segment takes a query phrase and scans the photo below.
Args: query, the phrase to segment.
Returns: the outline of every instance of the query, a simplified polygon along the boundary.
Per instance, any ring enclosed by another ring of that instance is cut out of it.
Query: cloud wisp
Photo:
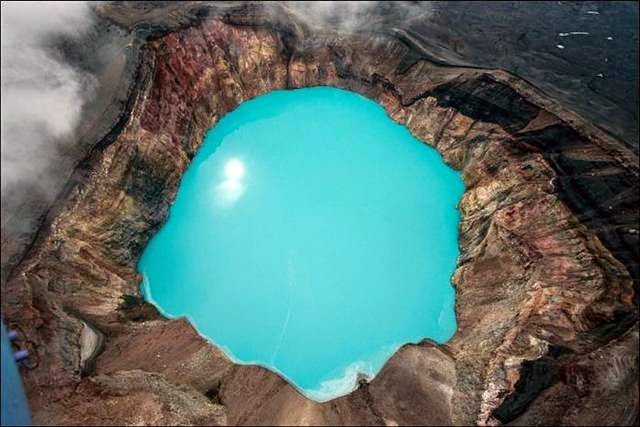
[[[77,126],[86,97],[92,87],[92,75],[75,69],[62,58],[61,52],[54,47],[53,40],[57,37],[81,37],[90,27],[92,22],[90,6],[83,2],[2,2],[1,118],[1,171],[3,210],[6,201],[9,205],[16,192],[35,191],[45,198],[52,199],[54,195],[49,172],[56,168],[57,160],[64,156],[64,151],[67,140]]]

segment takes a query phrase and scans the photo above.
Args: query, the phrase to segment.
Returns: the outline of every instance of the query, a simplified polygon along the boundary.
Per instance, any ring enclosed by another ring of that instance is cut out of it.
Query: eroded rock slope
[[[213,15],[198,8],[189,19],[178,17],[172,29],[158,28],[152,15],[147,21],[149,38],[141,54],[135,89],[115,131],[102,141],[77,170],[30,249],[3,288],[3,315],[21,334],[20,344],[35,354],[23,372],[35,422],[50,424],[458,424],[630,424],[638,420],[638,211],[638,157],[621,143],[553,102],[517,77],[500,71],[451,67],[425,60],[410,40],[395,37],[316,33],[286,15],[276,19],[248,6]],[[455,277],[459,331],[444,347],[427,342],[402,347],[375,379],[347,396],[322,404],[306,399],[277,375],[260,367],[233,365],[218,348],[201,339],[185,320],[166,320],[140,299],[135,265],[145,245],[165,220],[182,175],[210,127],[241,102],[272,90],[325,85],[351,89],[381,103],[393,119],[405,125],[421,140],[437,149],[448,164],[462,171],[466,190],[461,202],[460,255]],[[117,5],[105,6],[102,13],[124,26],[129,25]],[[105,340],[82,339],[84,327],[95,328]]]

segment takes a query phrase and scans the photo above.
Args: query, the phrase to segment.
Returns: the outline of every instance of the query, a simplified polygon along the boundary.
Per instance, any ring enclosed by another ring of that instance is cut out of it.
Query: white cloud
[[[81,36],[92,23],[89,6],[84,2],[2,2],[1,105],[1,171],[3,201],[9,188],[22,184],[34,186],[45,195],[51,190],[47,170],[55,166],[57,160],[63,155],[60,150],[65,138],[74,131],[78,123],[91,77],[74,69],[63,61],[52,47],[52,37],[67,36],[74,37]]]

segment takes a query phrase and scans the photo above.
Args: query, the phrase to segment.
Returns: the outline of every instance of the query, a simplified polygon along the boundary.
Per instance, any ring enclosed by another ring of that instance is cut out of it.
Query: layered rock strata
[[[23,374],[35,422],[50,424],[401,424],[629,424],[638,421],[638,311],[637,307],[638,245],[638,157],[620,142],[561,107],[518,78],[502,71],[452,67],[427,61],[409,40],[389,36],[318,34],[282,18],[276,22],[248,7],[216,16],[202,15],[172,31],[152,32],[141,54],[136,86],[118,124],[79,167],[28,252],[3,287],[3,315],[22,334],[20,343],[34,354]],[[407,126],[416,137],[438,150],[448,164],[462,171],[466,191],[460,203],[460,256],[454,277],[458,331],[450,342],[441,346],[426,342],[401,348],[371,383],[362,385],[350,395],[322,404],[308,400],[277,375],[261,367],[233,365],[220,350],[200,337],[184,319],[166,320],[140,299],[136,262],[149,239],[165,221],[182,176],[210,127],[240,103],[271,90],[327,85],[353,90],[379,102],[393,119]],[[89,325],[104,336],[103,348],[87,369],[82,345]]]

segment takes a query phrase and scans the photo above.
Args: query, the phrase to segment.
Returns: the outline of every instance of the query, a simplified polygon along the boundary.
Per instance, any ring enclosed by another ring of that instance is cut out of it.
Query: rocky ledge
[[[30,248],[3,286],[2,308],[6,321],[21,332],[19,344],[31,350],[33,356],[22,370],[35,422],[46,424],[503,424],[632,424],[638,422],[638,157],[619,141],[553,102],[527,83],[503,71],[450,66],[427,55],[416,41],[399,31],[391,35],[349,35],[315,31],[285,13],[270,17],[247,5],[218,12],[191,4],[182,15],[170,11],[172,26],[157,25],[157,17],[148,15],[141,31],[147,40],[140,52],[135,84],[114,128],[81,163]],[[416,137],[438,150],[448,164],[462,171],[466,190],[460,205],[460,256],[454,278],[457,294],[458,331],[446,346],[425,342],[400,348],[374,380],[345,397],[321,404],[308,400],[277,375],[260,367],[234,365],[214,346],[200,338],[186,320],[166,320],[139,297],[136,263],[146,243],[166,218],[180,180],[208,128],[243,101],[272,90],[327,85],[353,90],[379,102],[393,119],[407,126]],[[124,27],[130,25],[120,3],[102,5],[102,15]]]

